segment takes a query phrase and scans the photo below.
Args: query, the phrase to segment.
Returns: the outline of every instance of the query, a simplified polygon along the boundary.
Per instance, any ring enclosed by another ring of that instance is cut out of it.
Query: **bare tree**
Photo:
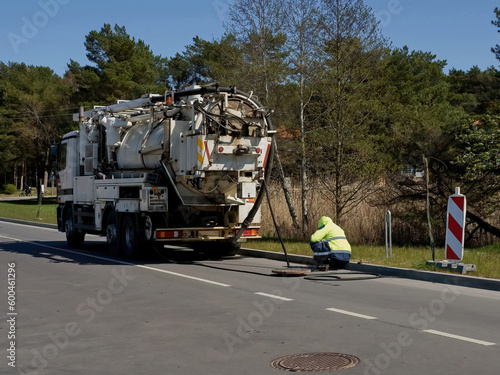
[[[269,106],[271,86],[283,82],[286,76],[285,67],[285,47],[286,36],[283,29],[283,24],[285,17],[285,8],[282,1],[276,0],[237,0],[229,6],[228,13],[229,21],[225,25],[228,32],[235,35],[246,57],[251,77],[258,91],[264,93],[264,104]]]
[[[319,4],[318,0],[288,0],[286,4],[288,11],[286,17],[287,45],[289,52],[288,58],[291,71],[291,78],[298,85],[299,93],[299,114],[298,119],[300,130],[301,159],[300,172],[301,179],[302,217],[302,228],[305,234],[308,228],[309,222],[309,204],[308,194],[309,190],[307,158],[306,139],[306,109],[313,95],[315,87],[311,82],[318,76],[318,60],[319,40],[321,21],[321,16]]]
[[[362,0],[322,0],[323,23],[321,30],[321,42],[323,46],[321,57],[322,76],[319,82],[315,99],[315,111],[318,115],[316,128],[309,133],[307,139],[316,158],[320,157],[315,166],[316,174],[322,185],[322,192],[331,196],[335,203],[335,221],[340,222],[343,215],[353,209],[374,190],[367,189],[380,179],[380,165],[375,143],[371,141],[369,124],[375,113],[380,107],[380,101],[377,83],[386,42],[380,33],[377,22],[370,8],[366,6]]]
[[[289,72],[286,63],[287,52],[286,47],[286,37],[284,25],[286,17],[286,8],[281,0],[237,0],[228,8],[229,21],[226,25],[227,31],[235,36],[241,47],[248,64],[250,74],[249,81],[254,82],[254,86],[258,92],[264,91],[263,104],[275,108],[279,105],[278,99],[271,98],[272,88],[277,88],[285,81]],[[295,210],[292,203],[288,189],[285,183],[285,178],[275,140],[273,141],[275,148],[275,159],[280,180],[293,222],[295,227],[299,227]]]

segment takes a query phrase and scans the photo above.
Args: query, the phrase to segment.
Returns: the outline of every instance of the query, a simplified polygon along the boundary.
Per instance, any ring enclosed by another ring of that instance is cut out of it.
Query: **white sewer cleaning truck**
[[[79,123],[79,130],[64,135],[60,143],[52,147],[53,165],[57,171],[58,229],[66,234],[67,243],[72,247],[82,247],[86,233],[106,236],[109,252],[133,257],[150,247],[163,248],[165,244],[185,245],[204,252],[214,252],[220,255],[231,255],[236,253],[242,241],[259,236],[261,218],[260,209],[265,184],[270,174],[273,153],[272,126],[269,118],[270,112],[261,105],[254,96],[231,88],[213,86],[193,86],[177,91],[168,91],[163,95],[149,94],[135,100],[123,101],[107,106],[98,106],[85,112],[82,106],[72,119]]]

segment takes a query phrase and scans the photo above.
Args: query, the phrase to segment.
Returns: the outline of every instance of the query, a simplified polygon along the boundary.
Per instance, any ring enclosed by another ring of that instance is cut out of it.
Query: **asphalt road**
[[[88,236],[85,249],[76,251],[68,248],[63,234],[50,229],[0,222],[0,315],[1,374],[279,374],[284,372],[269,366],[278,357],[302,353],[342,353],[359,357],[360,363],[339,373],[354,374],[498,374],[500,370],[500,293],[468,288],[391,278],[351,281],[320,282],[271,276],[271,269],[284,266],[279,262],[263,259],[237,257],[220,260],[205,259],[188,252],[177,252],[175,257],[183,263],[169,263],[153,258],[137,262],[107,256],[102,238]],[[11,287],[9,304],[9,281],[15,273],[15,301]]]

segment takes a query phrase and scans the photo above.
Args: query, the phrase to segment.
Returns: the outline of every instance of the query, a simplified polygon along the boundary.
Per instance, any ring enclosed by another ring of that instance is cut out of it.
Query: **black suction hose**
[[[287,265],[287,268],[290,268],[290,264],[287,252],[278,226],[275,217],[272,207],[270,198],[269,193],[267,187],[267,183],[263,182],[263,188],[265,191],[272,219],[277,233],[284,253]]]

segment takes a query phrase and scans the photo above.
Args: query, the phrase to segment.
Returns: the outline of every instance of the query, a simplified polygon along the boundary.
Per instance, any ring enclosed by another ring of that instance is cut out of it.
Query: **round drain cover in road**
[[[296,372],[309,372],[330,371],[346,369],[356,366],[360,361],[360,359],[352,355],[336,353],[305,353],[301,354],[298,354],[286,356],[275,359],[271,362],[271,367],[285,371]]]

